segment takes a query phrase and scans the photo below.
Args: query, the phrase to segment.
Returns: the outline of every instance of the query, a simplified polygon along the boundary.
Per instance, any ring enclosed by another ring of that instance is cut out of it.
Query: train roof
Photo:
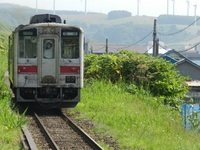
[[[35,28],[38,28],[45,27],[43,28],[48,27],[57,27],[65,29],[76,30],[78,30],[83,33],[84,32],[82,28],[81,27],[67,24],[57,23],[35,23],[35,24],[19,25],[19,26],[15,28],[14,32],[18,32],[22,30],[27,30]]]
[[[34,15],[30,20],[30,24],[43,23],[47,23],[51,22],[58,23],[62,23],[61,19],[58,15],[50,14],[37,14],[39,15]]]
[[[72,29],[76,29],[81,31],[82,33],[83,31],[84,30],[80,27],[72,25],[66,24],[66,22],[62,22],[61,18],[57,15],[51,14],[40,14],[36,15],[35,14],[32,18],[31,16],[30,22],[29,24],[23,25],[22,24],[15,28],[15,32],[17,32],[21,30],[25,30],[33,28],[44,27],[58,27]]]

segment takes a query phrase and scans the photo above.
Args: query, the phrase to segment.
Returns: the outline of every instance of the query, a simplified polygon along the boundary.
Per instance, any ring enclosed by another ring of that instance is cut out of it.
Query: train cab
[[[83,30],[79,27],[68,25],[61,22],[61,18],[57,15],[45,14],[37,15],[32,17],[29,24],[25,25],[21,25],[16,28],[9,37],[8,62],[9,80],[10,78],[11,87],[15,96],[15,100],[17,103],[36,104],[46,107],[50,106],[53,107],[75,107],[80,100],[80,93],[83,86],[83,61],[84,57],[83,50]]]

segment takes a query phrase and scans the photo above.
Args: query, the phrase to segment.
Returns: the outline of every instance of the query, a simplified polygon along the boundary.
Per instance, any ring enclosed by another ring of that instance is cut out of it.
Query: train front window
[[[61,57],[65,59],[74,59],[79,58],[79,38],[77,37],[63,37],[61,43]]]
[[[46,59],[53,59],[54,58],[55,40],[53,39],[44,39],[43,42],[43,57]]]
[[[36,49],[37,45],[37,36],[35,32],[36,32],[36,29],[31,29],[33,30],[29,30],[21,31],[19,33],[19,57],[22,58],[35,58],[37,57],[37,53]]]

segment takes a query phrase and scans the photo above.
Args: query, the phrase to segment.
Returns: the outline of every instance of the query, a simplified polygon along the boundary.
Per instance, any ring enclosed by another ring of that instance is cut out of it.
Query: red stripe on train
[[[76,74],[80,73],[80,66],[60,66],[60,73],[62,74],[66,74],[68,73],[71,74],[69,73],[74,74],[75,73]]]
[[[38,72],[37,66],[18,66],[18,73],[37,73],[37,70]]]

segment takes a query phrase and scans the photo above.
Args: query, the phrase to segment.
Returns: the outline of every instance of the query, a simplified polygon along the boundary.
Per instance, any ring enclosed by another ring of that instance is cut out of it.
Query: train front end
[[[23,104],[37,105],[48,108],[54,108],[75,107],[80,100],[80,93],[83,86],[83,33],[82,29],[78,27],[62,24],[60,17],[54,15],[50,15],[37,15],[32,18],[29,25],[21,26],[17,27],[9,39],[9,73],[10,81],[15,97],[16,102]]]

